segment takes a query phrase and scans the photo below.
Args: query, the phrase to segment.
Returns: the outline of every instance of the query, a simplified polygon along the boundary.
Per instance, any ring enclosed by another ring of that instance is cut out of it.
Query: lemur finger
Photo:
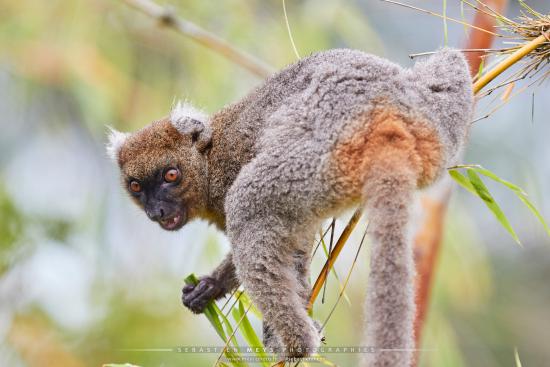
[[[209,302],[213,300],[215,295],[214,291],[214,287],[208,286],[208,289],[204,292],[199,294],[195,297],[189,297],[184,300],[184,304],[191,310],[196,313],[202,313]]]
[[[188,284],[182,288],[182,292],[183,294],[187,294],[191,292],[195,289],[196,285],[194,284]]]
[[[219,292],[219,288],[214,279],[205,277],[206,278],[201,279],[198,285],[197,285],[192,289],[188,292],[184,292],[182,296],[182,301],[184,305],[196,313],[201,313],[209,302],[215,298]]]

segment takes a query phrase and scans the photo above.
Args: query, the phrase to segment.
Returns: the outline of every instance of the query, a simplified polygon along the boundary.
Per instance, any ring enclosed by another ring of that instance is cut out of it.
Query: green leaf
[[[450,169],[449,172],[450,176],[459,184],[473,194],[477,196],[477,193],[475,189],[467,177],[466,177],[457,170],[455,169]]]
[[[238,343],[234,335],[233,329],[229,321],[221,311],[214,301],[210,301],[203,312],[223,341],[227,343],[228,337],[231,337],[231,343],[238,348]],[[243,361],[238,360],[239,355],[234,353],[232,350],[225,350],[224,355],[231,361],[232,366],[243,367],[249,366]],[[197,285],[199,281],[195,274],[192,273],[184,279],[185,284]]]
[[[212,305],[219,319],[220,317],[225,328],[227,333],[227,335],[231,336],[231,341],[235,347],[239,347],[238,343],[234,335],[234,331],[232,326],[231,325],[231,324],[227,318],[215,303],[212,303]],[[223,340],[227,342],[227,339]]]
[[[513,191],[519,194],[523,195],[527,195],[520,187],[512,183],[501,178],[494,173],[486,169],[479,165],[461,165],[456,168],[462,168],[476,171],[476,172],[504,185]]]
[[[468,170],[467,172],[470,182],[474,188],[477,194],[484,202],[504,228],[505,228],[517,243],[521,245],[521,243],[518,237],[501,209],[492,196],[489,191],[476,172],[472,170]]]
[[[465,185],[458,180],[468,180],[455,169],[462,168],[468,170],[472,170],[493,180],[505,186],[514,192],[514,193],[534,215],[543,226],[548,236],[550,236],[550,226],[546,222],[544,218],[528,198],[527,193],[520,187],[508,181],[501,178],[494,173],[478,165],[459,165],[449,170],[450,175],[463,186]],[[457,174],[463,177],[461,178],[456,178]],[[473,192],[469,187],[465,187],[470,191]]]
[[[204,314],[210,322],[219,336],[225,341],[227,341],[227,337],[224,331],[222,324],[214,307],[214,303],[210,302],[206,307],[204,311]],[[191,274],[184,279],[185,284],[189,284],[194,285],[198,284],[199,281],[195,274]]]
[[[479,65],[478,73],[477,74],[477,78],[479,78],[483,75],[484,67],[484,59],[481,59],[481,61]]]
[[[264,366],[268,367],[272,364],[267,361],[268,355],[265,353],[263,344],[252,326],[249,320],[245,310],[244,304],[239,299],[237,307],[233,308],[232,312],[234,320],[237,322],[241,321],[239,325],[239,329],[243,337],[251,348],[253,349],[256,356],[263,362],[260,363]]]
[[[516,195],[527,207],[539,221],[543,226],[549,237],[550,235],[550,228],[540,213],[528,198],[527,194],[522,188],[499,177],[492,172],[480,166],[472,166],[471,170],[472,169],[479,173],[484,175],[504,185],[512,190]]]
[[[252,302],[248,295],[244,292],[242,291],[238,291],[235,293],[235,297],[241,301],[244,305],[247,310],[248,308],[250,313],[251,311],[258,319],[262,320],[263,318],[262,314]]]
[[[519,198],[528,208],[535,216],[543,226],[548,236],[550,236],[550,228],[543,217],[542,216],[536,208],[527,198],[527,197],[520,195],[518,195]]]
[[[514,355],[515,359],[516,367],[522,367],[522,364],[519,357],[519,352],[518,354],[517,346],[514,350]]]

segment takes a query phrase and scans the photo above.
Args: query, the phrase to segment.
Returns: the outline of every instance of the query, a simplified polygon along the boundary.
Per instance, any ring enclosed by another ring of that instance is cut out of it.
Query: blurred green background
[[[107,124],[128,132],[166,115],[176,99],[187,99],[211,112],[247,93],[260,80],[212,51],[197,45],[116,0],[60,1],[0,0],[0,366],[97,366],[107,363],[131,362],[143,366],[211,366],[216,354],[191,355],[168,352],[135,352],[126,349],[161,348],[188,345],[221,345],[205,317],[193,315],[180,304],[180,292],[184,276],[191,272],[202,274],[211,270],[229,248],[226,238],[204,223],[194,222],[176,234],[163,232],[132,205],[119,186],[116,169],[104,152]],[[524,366],[547,366],[550,359],[550,241],[525,207],[508,191],[494,184],[491,189],[525,245],[519,248],[479,200],[456,188],[450,209],[425,336],[421,366],[514,366],[513,351],[517,346]],[[410,53],[433,50],[445,44],[443,20],[378,1],[354,0],[286,1],[289,19],[300,55],[335,47],[358,48],[411,66]],[[479,163],[524,188],[545,217],[550,219],[550,143],[550,111],[548,83],[528,89],[486,120],[475,123],[465,163]],[[295,60],[286,29],[280,0],[174,1],[169,3],[183,16],[279,68]],[[347,290],[352,303],[341,302],[328,325],[326,334],[328,345],[358,344],[367,269],[367,242]],[[316,306],[316,317],[324,319],[338,295],[338,285],[330,276],[325,305]],[[462,25],[448,24],[448,45],[461,47],[467,34]],[[343,279],[354,257],[354,243],[346,249],[335,267]],[[343,367],[355,365],[356,355],[336,354],[326,356]],[[441,13],[443,0],[408,2]],[[459,1],[447,1],[448,15],[462,18]],[[499,102],[490,97],[479,103],[478,116]],[[528,3],[541,12],[550,13],[547,0],[533,0]],[[512,1],[506,14],[518,15],[518,5]],[[322,256],[315,259],[314,276],[320,268]],[[464,19],[471,20],[472,12],[465,8]]]

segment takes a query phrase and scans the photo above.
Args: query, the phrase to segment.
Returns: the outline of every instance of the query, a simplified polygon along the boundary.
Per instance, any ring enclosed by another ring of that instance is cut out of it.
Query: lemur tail
[[[368,281],[366,307],[366,341],[364,345],[375,348],[374,352],[364,354],[363,366],[374,367],[407,367],[411,365],[414,345],[413,330],[413,322],[415,311],[413,280],[415,270],[411,240],[408,229],[410,210],[417,179],[414,167],[410,160],[410,152],[400,147],[389,144],[379,150],[370,169],[365,190],[367,213],[369,220],[369,231],[373,240],[370,261],[370,273]]]

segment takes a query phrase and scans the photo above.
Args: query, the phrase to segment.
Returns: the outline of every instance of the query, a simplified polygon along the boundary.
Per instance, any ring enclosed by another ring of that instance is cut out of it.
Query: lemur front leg
[[[232,255],[230,252],[210,275],[201,277],[197,285],[186,285],[182,290],[182,303],[194,313],[202,313],[209,302],[220,298],[231,292],[239,286],[239,282],[236,276],[235,269],[232,259]]]
[[[308,250],[313,242],[304,240],[303,250],[301,249],[294,251],[293,255],[295,276],[297,280],[297,291],[303,302],[304,308],[306,308],[311,291],[311,286],[309,276],[309,271],[311,259],[311,252]],[[280,343],[276,335],[265,321],[263,324],[263,343],[265,347],[275,350],[276,348],[280,347]],[[320,330],[320,324],[314,320],[315,325],[317,330]]]
[[[282,218],[263,218],[244,222],[237,228],[229,233],[234,247],[234,260],[237,272],[252,300],[263,314],[264,324],[278,343],[277,347],[284,347],[278,353],[285,357],[303,357],[311,354],[314,349],[319,345],[320,339],[314,323],[307,314],[304,302],[304,294],[297,278],[293,257],[297,234],[284,234],[290,226],[280,225]]]

